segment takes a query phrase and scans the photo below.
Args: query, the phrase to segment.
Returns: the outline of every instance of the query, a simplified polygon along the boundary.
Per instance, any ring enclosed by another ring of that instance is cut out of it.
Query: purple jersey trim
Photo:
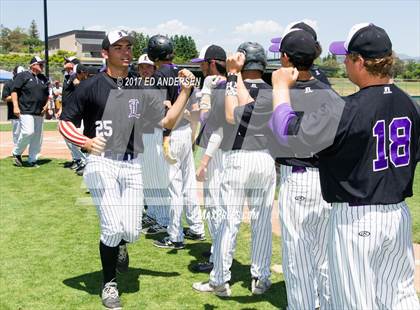
[[[200,123],[203,124],[206,122],[209,115],[209,112],[204,112],[206,113],[200,113]]]
[[[290,105],[284,103],[277,106],[273,112],[268,124],[269,128],[271,129],[279,143],[285,145],[287,144],[287,133],[288,125],[291,119],[297,115],[292,109]]]

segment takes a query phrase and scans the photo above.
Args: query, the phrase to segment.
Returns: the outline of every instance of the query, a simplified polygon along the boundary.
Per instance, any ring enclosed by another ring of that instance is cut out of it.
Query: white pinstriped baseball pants
[[[93,201],[97,208],[98,215],[100,220],[100,239],[106,246],[113,247],[117,246],[123,238],[126,242],[134,242],[139,238],[141,230],[141,225],[143,206],[143,193],[142,170],[140,158],[128,161],[122,161],[110,159],[94,155],[89,155],[84,174],[84,178],[87,186],[91,194]]]
[[[328,278],[327,243],[327,233],[329,217],[332,206],[322,199],[318,168],[305,168],[307,172],[292,173],[292,166],[280,165],[280,172],[279,209],[282,243],[282,266],[286,284],[288,306],[290,310],[316,309],[318,296],[321,309],[330,309],[330,296]]]
[[[185,204],[185,212],[187,223],[193,233],[200,234],[204,234],[204,225],[202,219],[200,207],[198,203],[197,190],[197,185],[195,175],[195,168],[192,150],[192,142],[191,137],[192,131],[189,124],[180,127],[172,131],[170,139],[170,147],[172,155],[176,158],[177,162],[170,166],[169,172],[170,178],[169,191],[171,196],[170,213],[170,222],[167,229],[169,239],[173,242],[182,242],[184,239],[182,224],[182,213]]]
[[[148,207],[147,211],[147,215],[154,219],[162,226],[168,226],[169,222],[169,215],[170,197],[168,189],[169,179],[169,165],[164,158],[163,154],[162,139],[163,130],[159,128],[155,128],[153,133],[147,134],[143,134],[144,153],[142,154],[142,158],[144,193],[145,201]]]
[[[224,159],[224,171],[222,177],[220,197],[224,213],[213,245],[214,249],[213,258],[214,267],[210,274],[210,282],[215,285],[220,285],[230,280],[231,276],[230,268],[232,264],[236,243],[237,234],[241,223],[244,203],[247,197],[251,220],[252,247],[251,252],[251,276],[263,280],[267,279],[271,276],[270,268],[272,252],[272,229],[271,220],[272,206],[274,198],[276,177],[274,161],[267,151],[252,151],[238,150],[226,152]]]
[[[415,263],[411,235],[411,217],[405,201],[397,204],[383,205],[371,205],[351,207],[346,203],[333,203],[329,226],[328,257],[330,265],[331,291],[333,309],[341,309],[345,310],[356,309],[371,310],[369,309],[416,310],[420,309],[420,305],[414,286],[414,277]]]
[[[220,195],[221,179],[223,171],[223,162],[224,154],[222,150],[218,149],[214,154],[207,168],[207,177],[203,185],[204,196],[205,206],[205,214],[204,216],[207,221],[209,232],[211,237],[214,242],[218,228],[219,227],[223,212],[223,209],[221,208]],[[213,258],[211,254],[209,261],[212,262]],[[213,244],[210,251],[213,252]]]

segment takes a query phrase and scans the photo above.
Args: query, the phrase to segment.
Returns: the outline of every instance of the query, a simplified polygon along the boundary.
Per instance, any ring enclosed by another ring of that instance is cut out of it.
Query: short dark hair
[[[226,73],[226,65],[224,61],[216,60],[214,60],[217,71],[222,75],[225,75]]]
[[[315,59],[315,58],[304,57],[296,56],[290,56],[286,53],[282,53],[282,55],[286,54],[287,55],[289,60],[298,71],[308,71],[312,66]]]

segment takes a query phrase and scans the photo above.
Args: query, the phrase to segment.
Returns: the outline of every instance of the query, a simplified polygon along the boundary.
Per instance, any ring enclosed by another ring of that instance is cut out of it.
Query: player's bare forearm
[[[15,116],[20,117],[20,109],[18,103],[18,96],[16,92],[12,92],[11,94],[13,106],[13,113]]]
[[[273,72],[272,76],[273,96],[273,109],[275,109],[278,105],[283,104],[290,104],[290,93],[289,89],[296,81],[298,77],[299,71],[295,68],[281,68]]]
[[[188,101],[189,96],[191,92],[191,89],[182,89],[177,99],[170,109],[168,111],[166,115],[162,120],[161,123],[162,127],[169,129],[171,129],[175,127],[175,126],[182,117],[183,116],[183,112]]]
[[[238,105],[242,106],[247,104],[253,102],[253,100],[245,86],[241,73],[238,76],[238,83],[237,81],[238,89]]]

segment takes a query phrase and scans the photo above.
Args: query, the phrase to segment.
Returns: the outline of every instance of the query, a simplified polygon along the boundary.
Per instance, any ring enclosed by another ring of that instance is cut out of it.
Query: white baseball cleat
[[[223,297],[227,297],[231,296],[231,291],[229,283],[225,283],[221,285],[216,286],[211,284],[210,282],[197,282],[192,285],[193,289],[200,292],[204,292],[213,293],[218,296]]]
[[[260,280],[256,278],[253,278],[251,284],[251,288],[252,294],[256,295],[260,295],[265,293],[271,286],[271,281],[267,279],[265,280]]]

